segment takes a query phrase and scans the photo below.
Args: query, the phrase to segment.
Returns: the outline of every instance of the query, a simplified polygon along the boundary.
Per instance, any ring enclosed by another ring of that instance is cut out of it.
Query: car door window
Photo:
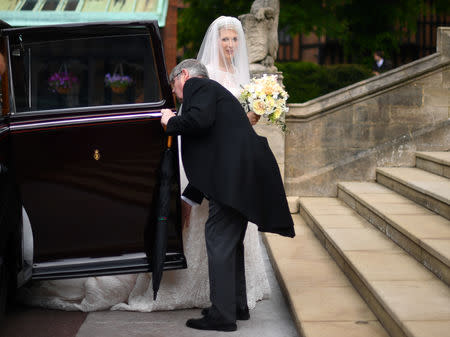
[[[82,36],[39,40],[34,37],[28,40],[26,34],[21,34],[14,38],[11,49],[11,56],[13,67],[16,71],[13,75],[13,84],[16,102],[16,112],[21,113],[31,111],[52,110],[124,104],[146,103],[157,102],[161,100],[161,90],[159,86],[158,76],[153,55],[152,42],[148,33],[134,31],[129,34],[120,34],[113,36]]]

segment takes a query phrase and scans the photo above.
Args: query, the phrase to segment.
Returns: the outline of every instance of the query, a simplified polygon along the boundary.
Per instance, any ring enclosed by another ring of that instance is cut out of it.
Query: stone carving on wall
[[[277,73],[277,69],[274,64],[277,55],[278,47],[278,25],[280,6],[279,0],[255,0],[251,7],[250,13],[238,16],[242,24],[246,38],[249,57],[249,64],[251,76],[263,73]]]

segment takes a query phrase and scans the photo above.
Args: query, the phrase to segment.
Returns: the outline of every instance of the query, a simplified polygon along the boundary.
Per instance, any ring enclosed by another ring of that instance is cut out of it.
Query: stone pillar
[[[450,27],[438,27],[437,36],[436,51],[441,54],[445,56],[450,57]]]

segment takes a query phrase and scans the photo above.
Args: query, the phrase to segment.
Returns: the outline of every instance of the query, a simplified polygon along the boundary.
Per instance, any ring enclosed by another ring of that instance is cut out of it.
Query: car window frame
[[[158,79],[160,90],[161,100],[153,102],[101,105],[69,108],[26,111],[17,112],[12,71],[10,62],[8,62],[8,80],[10,99],[8,113],[12,120],[26,120],[44,117],[54,118],[74,116],[86,116],[107,111],[112,111],[119,114],[124,112],[139,113],[145,113],[151,110],[166,108],[175,108],[175,104],[167,73],[163,50],[163,45],[160,31],[156,21],[150,20],[151,21],[109,22],[70,24],[51,26],[8,28],[1,30],[4,37],[6,53],[9,58],[10,52],[10,36],[14,34],[19,34],[22,32],[44,33],[48,30],[56,27],[61,28],[61,32],[76,34],[76,32],[85,32],[99,27],[111,31],[111,34],[114,30],[121,31],[125,28],[134,28],[139,27],[146,30],[152,44],[152,51],[155,64],[155,73]],[[55,40],[50,37],[42,40]],[[123,33],[119,35],[128,35]]]

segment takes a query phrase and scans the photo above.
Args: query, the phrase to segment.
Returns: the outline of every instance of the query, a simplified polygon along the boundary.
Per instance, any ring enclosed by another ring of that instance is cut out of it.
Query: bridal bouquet
[[[286,126],[282,119],[283,115],[289,110],[286,103],[288,96],[287,92],[278,83],[276,75],[268,75],[264,74],[261,78],[253,78],[250,83],[244,86],[239,98],[239,100],[246,112],[253,111],[258,115],[266,117],[269,122],[279,126],[285,132]]]

